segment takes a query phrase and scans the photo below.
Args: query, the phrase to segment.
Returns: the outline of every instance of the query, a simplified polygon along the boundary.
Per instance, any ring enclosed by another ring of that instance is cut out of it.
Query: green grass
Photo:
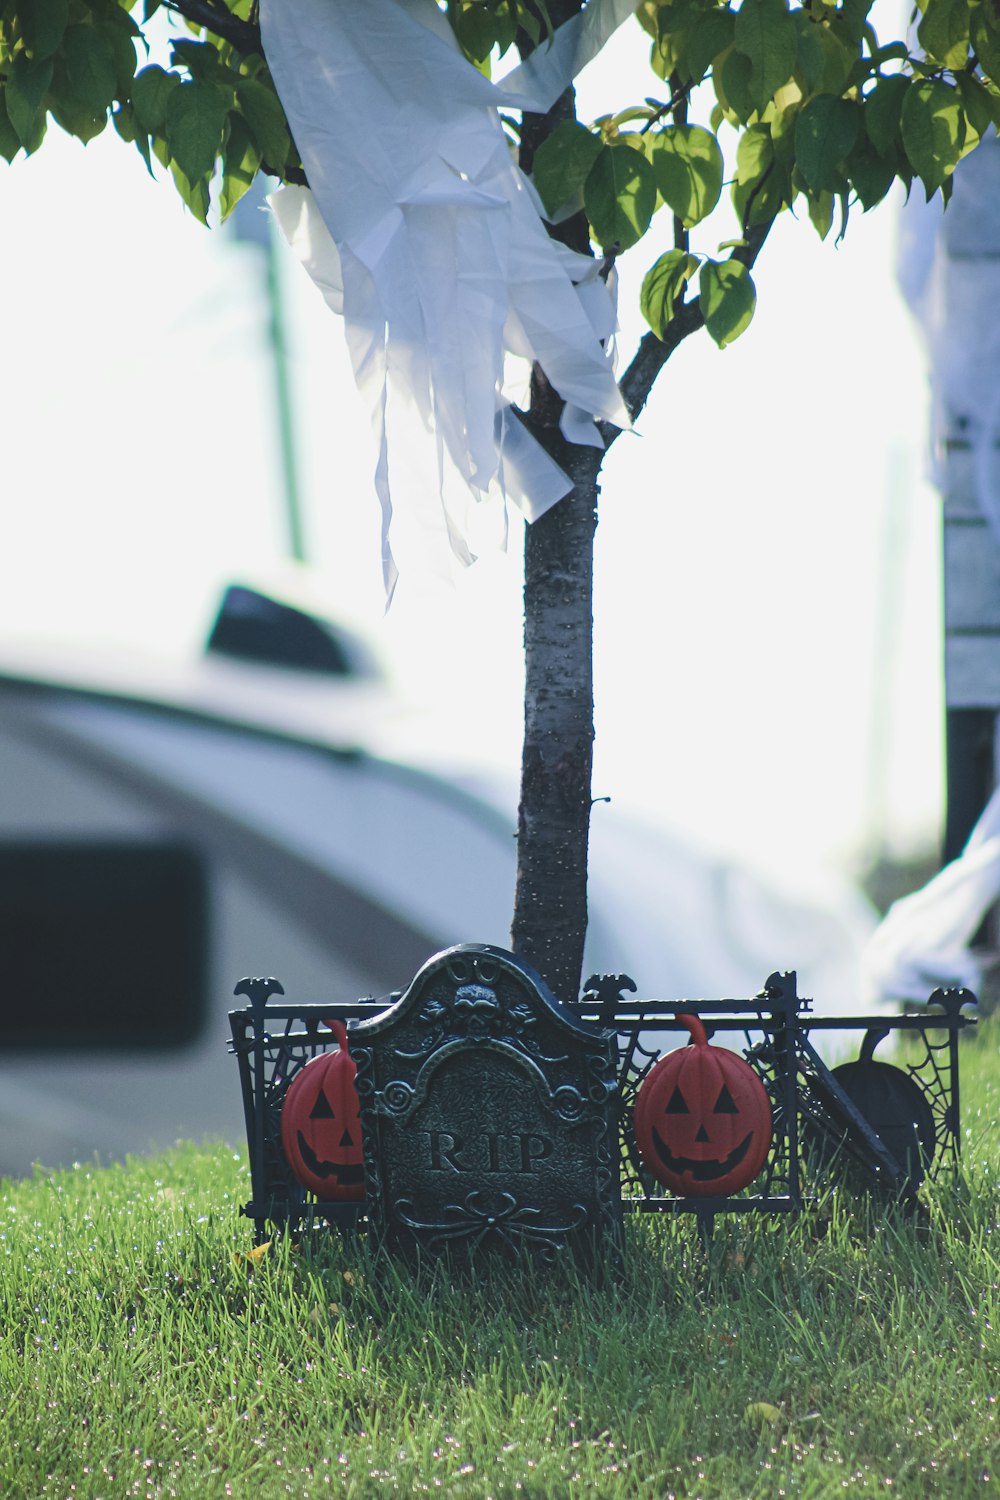
[[[1000,1491],[1000,1141],[1000,1029],[993,1025],[963,1046],[964,1175],[928,1196],[929,1226],[835,1197],[823,1213],[796,1221],[720,1225],[706,1263],[690,1223],[629,1222],[626,1279],[609,1287],[519,1275],[461,1285],[370,1263],[364,1251],[323,1231],[248,1260],[252,1228],[236,1211],[250,1193],[246,1159],[219,1148],[189,1148],[107,1169],[86,1166],[0,1185],[0,1495],[9,1500],[43,1497],[254,1497],[447,1493],[470,1497],[592,1495],[667,1497],[966,1496]]]

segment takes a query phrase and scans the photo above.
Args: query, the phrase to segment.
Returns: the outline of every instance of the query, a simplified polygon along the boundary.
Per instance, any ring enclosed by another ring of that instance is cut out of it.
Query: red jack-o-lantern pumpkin
[[[733,1052],[710,1046],[702,1021],[695,1015],[680,1015],[694,1044],[663,1055],[643,1080],[634,1107],[635,1140],[644,1165],[657,1180],[683,1196],[715,1196],[738,1191],[754,1179],[765,1162],[772,1139],[771,1108],[765,1088],[750,1066]]]
[[[358,1201],[365,1197],[364,1167],[359,1104],[355,1083],[357,1068],[348,1050],[346,1027],[340,1020],[330,1020],[325,1023],[336,1035],[339,1050],[316,1055],[297,1075],[288,1088],[281,1111],[281,1138],[284,1155],[298,1182],[324,1201]]]

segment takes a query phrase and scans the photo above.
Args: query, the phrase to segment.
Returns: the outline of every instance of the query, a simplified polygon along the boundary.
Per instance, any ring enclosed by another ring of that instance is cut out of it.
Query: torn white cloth
[[[625,20],[637,10],[640,0],[589,0],[582,11],[558,28],[551,39],[543,42],[525,61],[510,71],[500,83],[506,106],[543,112],[551,108],[573,79],[594,59]]]
[[[570,481],[515,419],[505,385],[505,366],[513,359],[536,361],[567,404],[564,429],[600,444],[594,419],[630,426],[606,346],[616,325],[612,297],[593,260],[555,244],[546,232],[529,185],[512,160],[497,109],[562,90],[561,70],[582,65],[614,20],[636,7],[625,0],[592,0],[568,40],[558,31],[559,66],[515,69],[516,95],[496,88],[466,61],[433,0],[262,0],[261,23],[265,54],[313,190],[282,188],[270,199],[280,226],[331,306],[343,314],[355,378],[370,407],[377,444],[376,486],[383,512],[383,571],[389,597],[397,574],[387,535],[404,490],[419,516],[414,551],[426,560],[442,541],[462,563],[473,560],[476,503],[504,512],[492,525],[503,534],[507,496],[533,520],[569,491]]]
[[[883,1000],[925,1002],[935,987],[965,987],[977,992],[981,981],[981,968],[968,946],[989,909],[1000,896],[1000,788],[986,805],[961,855],[945,867],[921,889],[893,903],[872,936],[862,956],[862,997],[871,1004]]]

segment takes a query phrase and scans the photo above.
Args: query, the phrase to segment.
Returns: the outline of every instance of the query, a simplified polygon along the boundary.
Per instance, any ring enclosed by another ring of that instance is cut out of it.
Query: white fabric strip
[[[282,188],[270,200],[281,228],[330,306],[343,313],[356,381],[370,405],[379,454],[375,481],[383,511],[384,571],[388,595],[396,576],[387,536],[403,520],[401,468],[411,489],[416,469],[436,476],[436,523],[425,493],[417,505],[426,559],[442,541],[462,564],[473,558],[468,497],[502,507],[506,495],[534,519],[570,490],[570,481],[505,410],[505,364],[512,355],[537,362],[569,407],[563,428],[577,440],[601,443],[593,419],[630,426],[605,344],[615,329],[614,301],[593,259],[568,252],[548,237],[528,185],[513,161],[496,111],[505,96],[468,64],[432,0],[262,0],[261,21],[265,53],[313,190]],[[623,0],[592,0],[572,38],[556,37],[560,69],[577,66],[630,8]],[[552,64],[546,68],[546,89],[559,82]]]
[[[925,1002],[934,987],[964,987],[978,991],[982,973],[969,945],[990,907],[1000,896],[1000,788],[986,805],[961,855],[946,866],[921,889],[893,903],[870,940],[862,958],[863,999],[873,1003],[883,1000]]]
[[[640,0],[590,0],[583,10],[557,30],[551,42],[545,42],[522,63],[507,74],[500,84],[506,106],[546,113],[583,68],[593,61],[612,35],[638,8]]]

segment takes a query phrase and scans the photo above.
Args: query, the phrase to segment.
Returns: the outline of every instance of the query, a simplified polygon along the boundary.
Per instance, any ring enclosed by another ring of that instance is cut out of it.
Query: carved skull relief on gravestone
[[[614,1033],[579,1021],[526,965],[499,948],[462,944],[431,959],[391,1010],[351,1029],[365,1142],[369,1218],[377,1242],[405,1254],[492,1249],[538,1254],[548,1260],[567,1248],[616,1260],[621,1246]]]

